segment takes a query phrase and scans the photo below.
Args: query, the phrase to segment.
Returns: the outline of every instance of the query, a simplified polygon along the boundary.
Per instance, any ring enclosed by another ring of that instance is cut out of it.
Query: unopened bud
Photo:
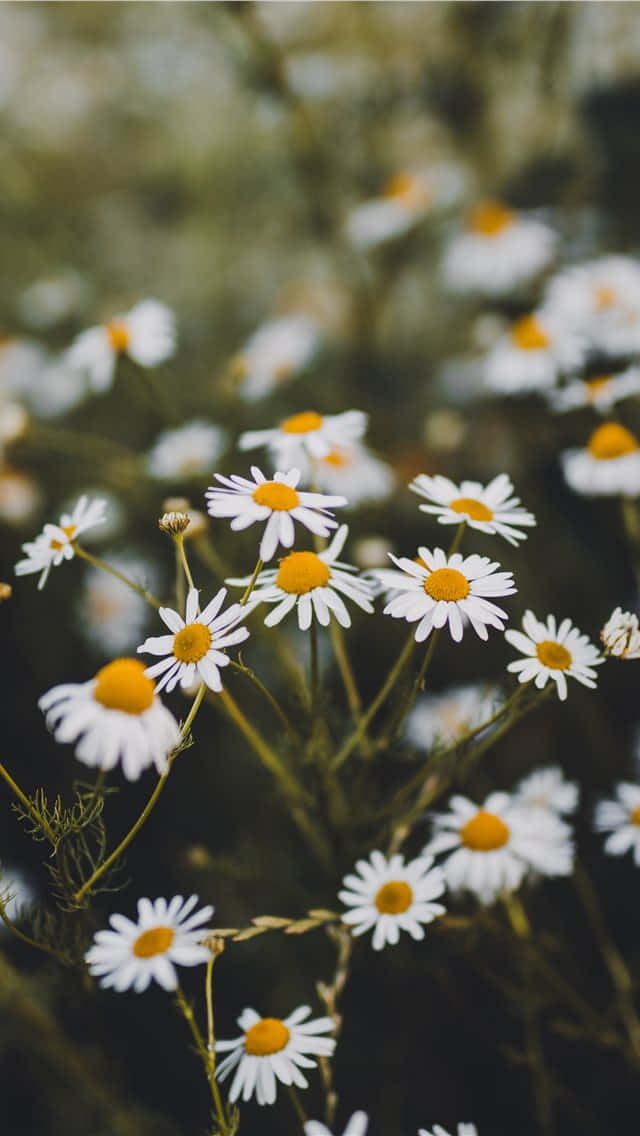
[[[173,536],[184,533],[188,527],[190,522],[189,516],[185,513],[173,511],[164,513],[158,522],[158,526],[161,531],[165,533]]]
[[[618,607],[614,611],[600,633],[600,637],[605,649],[605,653],[623,659],[629,659],[640,658],[640,628],[637,616],[629,612],[624,612]]]

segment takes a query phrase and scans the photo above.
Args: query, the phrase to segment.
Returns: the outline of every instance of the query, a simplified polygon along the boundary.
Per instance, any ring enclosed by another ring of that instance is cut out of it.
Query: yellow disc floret
[[[615,304],[617,297],[616,290],[609,286],[601,286],[596,289],[596,305],[599,310],[606,310],[610,308]]]
[[[154,695],[154,682],[144,674],[145,666],[140,660],[128,658],[118,658],[100,669],[96,676],[96,683],[93,693],[93,698],[106,708],[136,715],[142,714],[151,707]]]
[[[413,901],[413,892],[409,884],[404,881],[389,881],[380,887],[376,894],[374,902],[376,907],[381,914],[401,914],[408,910]]]
[[[145,930],[135,941],[132,948],[135,956],[139,958],[150,958],[156,955],[165,953],[172,945],[175,935],[174,929],[168,927],[161,926]]]
[[[472,211],[469,220],[469,227],[473,232],[485,236],[495,236],[502,232],[512,224],[516,216],[514,211],[497,201],[488,200],[478,203]]]
[[[606,375],[604,376],[597,376],[585,381],[586,393],[589,400],[594,399],[605,389],[609,386],[612,380],[612,375]]]
[[[509,828],[500,817],[482,809],[464,825],[460,832],[462,843],[473,851],[486,852],[495,850],[505,845],[509,839],[510,833]]]
[[[280,482],[271,481],[263,483],[252,494],[253,499],[256,504],[269,508],[275,511],[289,511],[299,506],[299,496],[296,490]]]
[[[589,440],[587,448],[591,456],[598,460],[610,460],[622,457],[638,450],[639,446],[635,435],[625,427],[615,422],[606,422],[595,430]]]
[[[540,642],[536,646],[536,650],[537,656],[541,663],[549,669],[560,670],[564,671],[572,664],[572,657],[570,653],[563,645],[551,640],[545,640]]]
[[[640,804],[631,812],[630,817],[630,822],[635,825],[640,826]]]
[[[547,348],[550,342],[549,337],[533,315],[526,315],[515,322],[511,329],[511,337],[515,344],[522,350],[541,350]]]
[[[116,321],[112,321],[107,326],[107,331],[111,346],[115,352],[125,352],[129,346],[130,340],[130,334],[128,329],[124,323]]]
[[[468,515],[472,520],[481,521],[490,521],[493,517],[493,511],[482,502],[472,498],[461,497],[450,502],[449,507],[458,513]]]
[[[437,601],[443,601],[454,602],[466,598],[470,590],[469,582],[461,572],[450,568],[442,568],[431,573],[424,582],[424,590],[432,598]]]
[[[305,594],[317,587],[325,587],[330,578],[330,571],[328,566],[319,556],[312,552],[293,552],[281,560],[275,584],[287,593],[300,595]]]
[[[73,538],[76,532],[77,526],[73,525],[63,526],[62,530],[70,542]],[[64,547],[64,543],[56,539],[52,539],[50,542],[50,548],[57,551]]]
[[[183,663],[191,664],[199,662],[207,653],[211,645],[212,638],[210,629],[205,625],[197,622],[186,626],[177,633],[174,640],[173,653],[176,659]]]
[[[322,425],[324,420],[322,416],[314,411],[305,411],[292,416],[283,421],[280,427],[283,432],[289,434],[305,434],[319,429]]]
[[[288,1043],[290,1036],[290,1030],[281,1020],[273,1018],[263,1018],[257,1022],[246,1032],[244,1044],[246,1052],[253,1056],[268,1056],[281,1051]]]

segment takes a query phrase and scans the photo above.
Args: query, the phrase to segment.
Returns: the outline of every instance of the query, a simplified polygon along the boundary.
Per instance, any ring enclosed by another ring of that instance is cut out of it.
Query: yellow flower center
[[[615,290],[611,287],[607,286],[602,286],[596,289],[596,305],[599,310],[605,310],[612,307],[615,303],[617,298]]]
[[[587,396],[589,399],[593,399],[611,383],[612,377],[610,374],[605,376],[598,376],[586,381],[585,384]]]
[[[283,421],[280,427],[283,432],[289,434],[305,434],[319,429],[323,425],[324,418],[315,411],[305,411],[292,416]]]
[[[638,450],[638,442],[634,434],[621,424],[613,422],[607,422],[596,429],[590,437],[587,448],[592,457],[598,460],[610,460],[622,457]]]
[[[457,601],[465,598],[470,592],[469,582],[461,572],[450,568],[443,568],[433,572],[424,582],[424,590],[432,598],[437,601]]]
[[[551,669],[565,670],[572,664],[572,657],[569,651],[562,645],[554,641],[548,640],[539,642],[536,646],[537,657],[543,665]]]
[[[93,696],[94,700],[107,708],[139,716],[151,707],[154,695],[154,682],[144,674],[145,664],[139,660],[128,658],[119,658],[106,665],[98,671]]]
[[[511,338],[521,350],[540,350],[549,347],[549,338],[533,315],[528,315],[516,320],[511,329]]]
[[[276,511],[289,511],[299,506],[299,496],[296,490],[282,483],[274,481],[261,484],[252,494],[253,499],[258,505],[267,507]]]
[[[495,236],[502,232],[514,222],[516,216],[515,212],[497,201],[487,200],[476,205],[471,213],[469,221],[469,228],[474,232],[484,236]]]
[[[493,517],[493,511],[483,503],[475,499],[462,497],[450,502],[449,507],[458,513],[463,513],[468,515],[472,520],[485,521],[490,521]]]
[[[123,352],[128,349],[130,341],[130,335],[126,325],[121,322],[113,321],[107,325],[107,331],[111,346],[115,352]]]
[[[413,901],[413,892],[409,884],[404,881],[389,881],[380,887],[376,894],[374,902],[380,914],[399,914],[407,911]]]
[[[180,662],[189,664],[199,662],[207,653],[211,645],[212,636],[208,626],[196,622],[186,626],[177,633],[174,640],[173,654]]]
[[[281,1020],[273,1018],[263,1018],[252,1026],[245,1034],[245,1050],[248,1054],[256,1056],[268,1056],[276,1053],[284,1049],[290,1039],[290,1031]]]
[[[338,468],[345,468],[349,463],[347,455],[342,451],[333,449],[322,459],[325,464]]]
[[[383,194],[386,198],[397,200],[411,208],[418,208],[426,205],[430,197],[429,189],[423,178],[418,178],[414,173],[401,171],[394,174],[389,180],[384,188]]]
[[[305,594],[317,587],[325,586],[330,578],[330,570],[326,563],[312,551],[291,553],[280,561],[279,569],[276,579],[276,585],[290,594]]]
[[[509,828],[500,817],[482,809],[464,825],[460,832],[462,843],[473,851],[486,852],[495,850],[505,845],[509,839],[510,833]]]
[[[135,941],[133,945],[133,952],[136,957],[141,958],[149,958],[159,954],[165,953],[172,945],[175,935],[173,928],[160,926],[161,927],[151,928],[142,933]]]
[[[631,823],[635,825],[640,826],[640,806],[638,806],[630,813],[630,819]]]
[[[74,524],[67,526],[63,526],[62,529],[70,542],[72,540],[77,528]],[[56,539],[52,539],[50,542],[50,548],[57,551],[64,547],[64,543]]]

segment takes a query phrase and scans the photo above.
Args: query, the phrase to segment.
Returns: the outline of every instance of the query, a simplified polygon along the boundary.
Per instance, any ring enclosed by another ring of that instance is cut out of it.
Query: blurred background
[[[44,591],[12,575],[22,544],[84,492],[108,497],[110,522],[86,545],[172,599],[174,550],[156,528],[166,497],[186,497],[199,510],[213,471],[245,473],[250,462],[236,447],[238,434],[310,408],[329,415],[357,406],[370,414],[367,442],[389,469],[386,492],[352,510],[346,559],[369,568],[385,564],[386,548],[411,556],[418,543],[442,543],[405,486],[420,471],[486,480],[506,470],[539,526],[519,551],[474,533],[464,548],[495,556],[516,575],[519,593],[508,605],[515,621],[526,607],[570,616],[593,640],[614,606],[638,607],[633,569],[615,502],[576,497],[562,479],[557,455],[589,436],[593,411],[555,417],[540,397],[491,398],[482,390],[479,362],[511,320],[537,303],[541,279],[498,299],[454,295],[442,285],[441,255],[478,199],[497,198],[538,217],[559,235],[552,268],[608,253],[637,254],[640,241],[640,5],[633,3],[3,3],[0,7],[0,165],[2,176],[0,311],[0,579],[13,583],[14,596],[1,606],[3,759],[23,786],[69,797],[83,767],[48,735],[35,701],[56,682],[84,681],[115,654],[131,652],[154,627],[144,611],[101,589],[90,567],[76,560],[53,572]],[[523,1046],[516,964],[507,942],[480,924],[469,934],[434,930],[423,949],[406,942],[377,956],[361,941],[343,1003],[345,1025],[336,1060],[340,1123],[358,1106],[370,1112],[372,1136],[473,1119],[482,1136],[539,1133]],[[198,892],[222,926],[242,926],[259,913],[300,916],[310,907],[335,907],[339,880],[375,837],[369,830],[340,835],[330,871],[309,859],[272,785],[232,726],[205,706],[197,721],[194,746],[178,761],[169,786],[110,893],[98,896],[89,914],[56,916],[42,855],[3,799],[0,853],[7,883],[16,880],[50,916],[56,936],[77,918],[83,945],[113,910],[133,915],[137,896]],[[4,934],[0,938],[0,1085],[7,1132],[57,1136],[197,1136],[207,1131],[207,1089],[180,1018],[159,988],[140,996],[104,993]],[[637,778],[635,666],[610,663],[601,672],[597,695],[574,685],[566,706],[552,701],[493,749],[465,788],[477,798],[542,764],[559,763],[583,788],[577,842],[599,886],[613,935],[638,974],[638,878],[630,861],[604,860],[590,820],[593,803],[618,780]],[[563,1027],[567,1009],[544,1003],[544,1044],[557,1133],[621,1134],[637,1114],[638,1067]],[[244,1005],[281,1017],[303,1002],[322,1012],[313,984],[333,973],[334,949],[322,931],[292,940],[269,934],[229,948],[216,965],[216,1022],[220,1037],[233,1037]],[[178,352],[151,373],[121,359],[111,390],[93,395],[66,366],[64,352],[76,335],[151,296],[177,315]],[[568,880],[531,892],[530,917],[571,984],[606,1017],[612,1003],[609,983]],[[364,696],[373,696],[406,634],[379,613],[355,618],[348,643]],[[505,684],[505,647],[499,635],[486,646],[467,633],[462,647],[442,642],[431,673],[433,688],[488,679]],[[213,591],[219,557],[237,576],[252,571],[254,531],[233,537],[225,522],[212,522],[191,555],[197,584]],[[151,791],[152,773],[130,786],[117,773],[105,808],[111,846],[130,825]],[[159,436],[194,420],[218,428],[198,452],[151,460]],[[299,1131],[284,1097],[275,1110],[246,1106],[241,1131],[266,1135]],[[244,657],[286,703],[289,693],[263,638],[255,637]],[[275,724],[242,676],[232,675],[229,689],[273,738]],[[377,775],[378,796],[406,776],[406,755],[399,751]],[[363,203],[398,201],[406,208],[400,227],[385,229],[387,213],[361,212]],[[324,684],[343,710],[340,684],[327,653]],[[190,997],[201,999],[202,975],[192,970],[183,982]],[[310,1115],[320,1115],[320,1077],[305,1096]],[[405,190],[417,170],[430,189],[415,198]],[[640,428],[639,410],[627,402],[626,424]],[[251,339],[263,327],[272,328],[268,349]],[[408,851],[418,852],[428,833],[421,825]],[[169,701],[178,716],[187,705],[176,694]]]

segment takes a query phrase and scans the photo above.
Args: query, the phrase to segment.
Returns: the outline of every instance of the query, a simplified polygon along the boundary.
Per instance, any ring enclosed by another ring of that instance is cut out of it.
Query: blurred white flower
[[[545,312],[539,311],[519,318],[489,352],[484,361],[485,386],[497,393],[512,395],[547,389],[553,386],[562,374],[576,369],[583,361],[586,345],[584,340],[556,320],[551,319]]]
[[[369,199],[354,207],[345,220],[345,233],[354,245],[365,251],[404,234],[430,212],[450,206],[459,200],[467,181],[461,166],[442,162],[414,170],[400,171],[391,177],[381,196]]]
[[[204,420],[194,420],[174,429],[165,431],[160,434],[152,446],[146,458],[146,467],[150,476],[160,480],[185,479],[210,471],[226,448],[227,440],[226,431],[220,427]]]
[[[600,632],[600,638],[603,644],[606,655],[624,659],[633,659],[640,658],[640,627],[638,618],[634,613],[624,612],[617,606]]]
[[[368,1125],[368,1116],[362,1111],[358,1111],[353,1113],[344,1130],[343,1136],[365,1136]],[[312,1120],[306,1122],[304,1126],[304,1136],[332,1136],[332,1134],[326,1125],[318,1121]]]
[[[633,353],[640,348],[640,262],[629,257],[619,256],[606,256],[564,270],[550,281],[543,300],[544,309],[555,319],[582,335],[596,350],[614,355]]]
[[[550,264],[555,254],[557,239],[555,231],[543,222],[515,211],[500,202],[488,200],[476,205],[469,217],[466,229],[451,240],[444,252],[442,269],[445,285],[454,292],[476,292],[492,296],[502,295],[531,280]]]
[[[503,699],[502,691],[495,685],[478,683],[452,686],[442,693],[420,695],[406,720],[405,733],[409,743],[421,750],[429,751],[436,747],[448,747],[469,731],[474,729],[493,715]]]
[[[558,814],[570,814],[576,811],[580,791],[577,783],[565,780],[562,769],[557,765],[538,769],[519,781],[514,789],[513,798],[516,803],[520,803],[528,807],[548,809]]]
[[[242,397],[248,401],[261,399],[286,382],[294,378],[309,365],[317,351],[321,338],[321,331],[318,323],[309,316],[301,314],[293,314],[268,321],[258,327],[232,362],[232,371],[239,381],[239,387]]]
[[[571,448],[561,455],[562,468],[566,482],[574,491],[587,496],[622,495],[634,497],[640,495],[640,444],[634,434],[618,422],[613,421],[603,423],[591,435],[585,448]]]
[[[39,573],[38,590],[43,589],[52,566],[58,567],[63,561],[73,558],[75,554],[73,542],[88,529],[103,522],[106,504],[104,500],[97,499],[90,502],[88,496],[82,496],[77,502],[72,512],[62,514],[58,525],[49,523],[45,524],[43,531],[34,541],[23,544],[23,551],[27,553],[26,559],[19,561],[15,566],[15,575]]]
[[[315,487],[328,493],[343,493],[347,498],[349,507],[376,503],[387,499],[395,488],[396,478],[393,470],[386,462],[372,453],[362,444],[355,443],[349,446],[335,447],[323,457],[315,458],[308,464],[309,472],[303,470],[303,475],[311,478]]]
[[[476,1126],[472,1123],[459,1122],[457,1126],[456,1134],[450,1133],[439,1125],[435,1124],[431,1131],[424,1129],[418,1130],[418,1136],[478,1136],[478,1132]]]
[[[36,893],[22,870],[11,866],[7,866],[3,864],[0,870],[0,894],[3,898],[3,903],[6,914],[11,923],[19,923],[35,900]],[[4,923],[0,920],[0,935],[9,932]]]
[[[615,786],[616,800],[602,800],[597,804],[595,812],[595,831],[610,833],[605,842],[604,847],[605,852],[611,855],[623,855],[632,849],[635,865],[640,867],[640,785],[621,781]]]
[[[7,467],[0,467],[0,520],[10,524],[21,525],[29,520],[40,506],[42,502],[42,494],[36,481],[29,474]]]
[[[88,374],[92,389],[97,392],[106,391],[112,384],[119,354],[125,354],[141,367],[148,368],[153,367],[174,355],[176,343],[175,317],[170,308],[155,300],[149,299],[138,303],[129,311],[115,317],[107,324],[91,328],[79,334],[68,350],[66,357],[71,366]]]
[[[134,650],[147,626],[150,611],[149,606],[143,598],[120,580],[99,568],[88,565],[78,605],[77,616],[78,628],[92,649],[109,656]],[[152,582],[155,575],[154,565],[131,556],[114,556],[106,557],[111,566],[142,586],[153,589]]]
[[[547,396],[551,408],[556,414],[589,406],[600,413],[609,413],[618,402],[626,398],[640,394],[640,367],[633,365],[618,374],[600,375],[587,380],[574,379],[561,388],[549,390]]]
[[[239,449],[248,450],[261,446],[267,446],[277,468],[304,468],[309,459],[324,458],[336,448],[348,446],[361,439],[366,429],[368,417],[363,411],[352,410],[336,415],[324,416],[312,410],[293,415],[281,422],[278,427],[265,430],[244,432],[239,439]]]
[[[35,280],[18,295],[16,305],[19,314],[25,325],[38,331],[48,330],[75,313],[85,305],[90,293],[88,281],[72,268],[61,269],[57,274]]]
[[[57,418],[71,411],[85,399],[90,391],[86,375],[69,365],[68,358],[64,355],[59,357],[49,357],[44,360],[41,369],[33,373],[24,390],[24,397],[35,416],[44,420]]]

